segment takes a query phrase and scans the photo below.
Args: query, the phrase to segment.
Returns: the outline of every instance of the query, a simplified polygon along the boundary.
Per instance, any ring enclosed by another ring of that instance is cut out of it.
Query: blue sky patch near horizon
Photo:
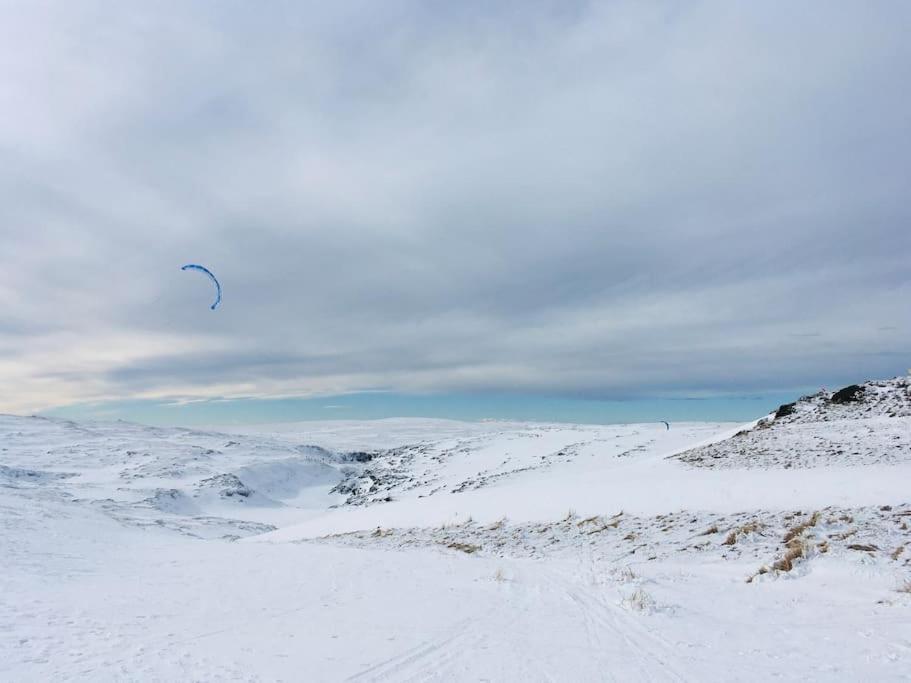
[[[521,395],[411,395],[380,392],[308,398],[203,400],[190,402],[146,400],[108,402],[68,406],[42,412],[45,416],[82,420],[121,420],[163,426],[236,425],[321,420],[366,420],[400,417],[440,418],[471,421],[487,419],[600,424],[670,421],[724,421],[745,422],[766,415],[781,404],[795,400],[800,394],[795,392],[718,397],[664,398],[616,400],[592,400]]]

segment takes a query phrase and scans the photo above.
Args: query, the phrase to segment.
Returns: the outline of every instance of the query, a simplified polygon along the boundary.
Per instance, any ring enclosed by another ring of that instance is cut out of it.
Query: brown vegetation
[[[783,539],[784,542],[787,543],[801,535],[809,528],[816,526],[820,516],[818,511],[813,513],[810,518],[803,522],[796,525],[787,531]]]
[[[476,552],[481,549],[481,546],[465,543],[456,542],[452,542],[446,545],[448,546],[446,547],[458,550],[467,554],[472,554]]]

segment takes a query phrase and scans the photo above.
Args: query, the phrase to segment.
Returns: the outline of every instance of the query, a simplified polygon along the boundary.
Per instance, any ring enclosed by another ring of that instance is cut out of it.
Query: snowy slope
[[[761,420],[755,427],[743,430],[732,439],[687,451],[680,456],[681,461],[697,467],[720,468],[802,468],[852,466],[883,463],[896,464],[911,462],[911,379],[902,377],[850,386],[836,392],[820,392],[779,408],[774,416]]]
[[[833,392],[824,390],[812,395],[803,397],[798,401],[789,405],[791,409],[779,410],[776,420],[780,426],[798,423],[814,423],[850,419],[859,420],[877,416],[884,417],[911,417],[911,377],[904,376],[885,380],[868,381],[860,385],[852,385]]]
[[[254,439],[181,429],[165,429],[121,423],[80,425],[62,420],[0,416],[2,434],[0,484],[98,509],[126,524],[163,526],[193,536],[241,536],[270,529],[283,520],[299,520],[307,509],[325,510],[329,491],[342,479],[340,456],[312,445],[288,443],[258,436]]]
[[[911,509],[911,431],[902,407],[907,386],[896,380],[875,385],[868,405],[847,405],[816,397],[766,424],[571,425],[423,420],[305,423],[220,432],[0,416],[0,675],[0,680],[626,680],[908,680],[911,666]]]

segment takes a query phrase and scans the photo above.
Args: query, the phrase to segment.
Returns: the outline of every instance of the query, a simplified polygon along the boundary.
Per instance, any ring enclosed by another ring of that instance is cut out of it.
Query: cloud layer
[[[391,2],[328,3],[3,3],[0,13],[0,345],[0,410],[29,411],[78,401],[151,397],[288,396],[368,390],[529,392],[594,398],[776,390],[902,372],[911,364],[907,341],[911,332],[911,101],[908,3],[497,3]],[[205,263],[224,285],[224,303],[213,314],[208,282],[178,269],[186,262]]]

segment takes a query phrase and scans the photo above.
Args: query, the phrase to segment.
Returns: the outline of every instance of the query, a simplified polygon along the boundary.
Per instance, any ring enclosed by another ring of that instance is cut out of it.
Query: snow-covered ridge
[[[911,463],[911,380],[905,376],[892,379],[848,386],[835,392],[820,392],[782,406],[772,415],[759,421],[755,427],[743,430],[730,439],[703,447],[692,449],[678,456],[679,460],[692,466],[704,468],[806,468]]]
[[[864,419],[878,417],[911,417],[911,377],[905,376],[884,380],[871,380],[858,385],[850,385],[836,391],[822,391],[803,397],[794,403],[781,406],[776,413],[774,421],[776,425],[823,422],[851,419]]]

